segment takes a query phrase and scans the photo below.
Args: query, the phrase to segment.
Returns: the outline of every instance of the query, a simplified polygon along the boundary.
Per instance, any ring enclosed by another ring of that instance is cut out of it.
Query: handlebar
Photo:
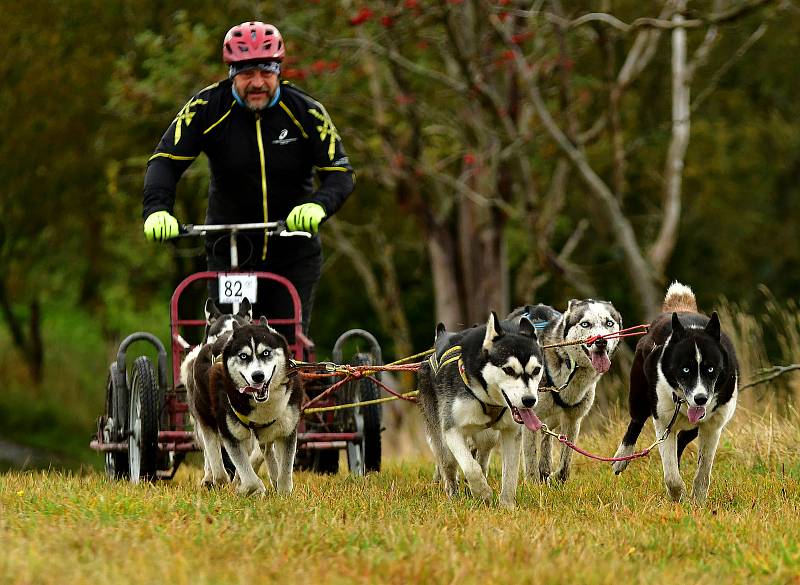
[[[227,233],[234,235],[239,232],[246,231],[264,231],[269,236],[277,235],[283,237],[297,236],[311,238],[313,234],[303,231],[291,231],[287,229],[285,221],[278,221],[277,222],[255,223],[219,224],[184,224],[180,226],[179,235],[184,237],[201,235],[202,236],[212,233],[218,233],[222,234]]]
[[[204,236],[210,233],[228,234],[230,250],[230,265],[232,270],[237,270],[239,266],[239,260],[237,236],[241,231],[264,231],[267,236],[279,236],[283,237],[296,236],[311,238],[312,233],[301,231],[288,231],[285,221],[275,222],[227,224],[212,224],[202,225],[186,224],[180,226],[178,237],[186,237],[199,235]]]

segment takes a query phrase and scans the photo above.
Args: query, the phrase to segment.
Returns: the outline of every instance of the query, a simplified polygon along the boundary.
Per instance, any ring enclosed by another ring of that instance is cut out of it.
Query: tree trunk
[[[690,137],[690,90],[687,77],[686,40],[686,29],[676,25],[672,32],[672,135],[665,164],[665,195],[662,221],[659,233],[649,253],[650,261],[657,275],[663,279],[666,266],[676,245],[681,209],[681,199],[682,181],[685,157]],[[671,20],[678,25],[685,20],[682,13],[686,8],[686,0],[677,0],[677,12]]]
[[[427,240],[433,284],[435,304],[435,317],[437,321],[444,323],[447,328],[453,330],[463,328],[464,312],[458,287],[457,260],[454,243],[448,231],[443,228],[437,228],[434,233],[428,234]],[[432,326],[431,331],[432,339],[434,330]]]

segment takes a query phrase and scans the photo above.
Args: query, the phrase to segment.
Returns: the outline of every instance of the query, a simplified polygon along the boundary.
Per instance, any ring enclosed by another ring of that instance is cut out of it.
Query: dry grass
[[[228,489],[206,491],[197,487],[199,469],[185,464],[173,482],[137,486],[107,481],[100,473],[16,472],[0,475],[0,583],[27,584],[101,583],[331,583],[638,583],[669,582],[714,583],[800,583],[800,454],[800,417],[795,408],[800,391],[800,377],[796,372],[742,393],[739,411],[721,440],[707,507],[669,503],[662,482],[659,455],[632,463],[624,474],[616,478],[608,466],[575,456],[573,478],[563,487],[520,483],[516,512],[481,505],[467,495],[452,501],[430,479],[433,468],[415,411],[405,403],[386,409],[384,443],[388,461],[381,473],[362,478],[296,474],[296,490],[290,497],[240,498]],[[739,307],[723,303],[717,308],[738,349],[744,382],[752,379],[764,366],[800,362],[800,312],[794,303],[781,308],[766,292],[765,311],[758,319]],[[623,358],[600,385],[597,406],[579,443],[595,453],[612,454],[625,427],[620,398],[626,391]],[[688,486],[697,460],[692,446],[682,464]],[[489,482],[499,489],[499,472],[495,464]],[[647,431],[639,446],[651,440],[652,431]]]
[[[197,488],[198,468],[184,466],[174,481],[142,486],[110,482],[95,472],[72,476],[54,472],[8,473],[0,478],[0,583],[193,583],[386,583],[431,582],[501,583],[722,582],[796,582],[800,574],[799,515],[800,466],[798,417],[778,419],[741,410],[722,439],[707,507],[700,509],[689,503],[669,503],[662,485],[658,455],[634,463],[618,478],[605,465],[578,458],[573,479],[563,486],[520,485],[518,510],[514,512],[483,506],[467,495],[451,502],[430,479],[432,464],[428,457],[390,460],[383,472],[362,478],[297,474],[295,491],[290,497],[240,498],[229,490],[207,491]],[[596,452],[611,453],[623,430],[623,420],[601,425],[581,442]],[[682,466],[688,483],[696,461],[692,450]],[[499,488],[498,470],[494,467],[490,483]]]

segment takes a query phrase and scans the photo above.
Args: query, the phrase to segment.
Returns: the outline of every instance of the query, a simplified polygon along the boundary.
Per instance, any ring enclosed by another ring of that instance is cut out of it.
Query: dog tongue
[[[611,360],[606,352],[590,352],[590,357],[592,365],[596,372],[602,374],[606,373],[610,368],[611,364]]]
[[[543,426],[542,423],[535,414],[532,409],[526,408],[517,409],[520,416],[523,422],[527,428],[534,432],[539,430]]]
[[[690,406],[687,410],[687,415],[690,422],[694,424],[701,420],[705,414],[705,407],[701,406]]]
[[[240,393],[247,394],[254,394],[259,392],[262,390],[264,383],[261,383],[254,386],[249,385],[243,388],[239,389]]]

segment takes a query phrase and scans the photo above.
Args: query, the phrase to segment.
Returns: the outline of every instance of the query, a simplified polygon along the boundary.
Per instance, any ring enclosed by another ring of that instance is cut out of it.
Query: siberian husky
[[[203,346],[194,361],[186,380],[190,410],[194,418],[198,438],[203,449],[205,474],[202,481],[205,485],[219,485],[229,482],[223,463],[221,449],[223,444],[234,465],[240,482],[237,491],[244,495],[265,493],[265,486],[254,470],[250,457],[253,434],[263,450],[273,486],[281,493],[290,493],[293,487],[292,475],[302,394],[299,378],[288,376],[289,352],[285,338],[268,326],[263,316],[258,324],[235,327],[212,343]]]
[[[502,505],[512,508],[516,505],[516,488],[518,480],[521,431],[523,425],[533,430],[539,429],[541,424],[532,409],[538,400],[538,386],[543,374],[543,358],[533,325],[526,319],[521,320],[517,333],[504,330],[496,314],[492,311],[486,324],[457,333],[443,334],[441,324],[437,329],[437,352],[420,368],[418,388],[421,408],[425,419],[429,442],[444,480],[446,492],[452,497],[458,492],[457,464],[461,470],[474,495],[488,503],[493,496],[480,463],[473,457],[472,448],[481,446],[486,433],[493,434],[499,430],[502,459],[502,485],[500,500]]]
[[[627,456],[633,452],[638,437],[648,417],[652,417],[657,438],[662,438],[675,412],[676,404],[681,403],[680,411],[666,440],[659,445],[666,487],[671,499],[679,502],[685,495],[685,488],[679,472],[680,457],[687,444],[699,436],[697,469],[693,483],[692,497],[699,504],[704,503],[708,493],[712,466],[722,430],[734,413],[737,401],[739,372],[734,348],[730,340],[721,330],[718,314],[714,311],[710,318],[699,314],[694,294],[688,286],[675,282],[668,289],[662,309],[663,313],[651,323],[648,333],[638,341],[630,376],[629,407],[631,421],[616,453],[617,457]],[[613,471],[618,475],[627,467],[627,461],[613,463]]]
[[[535,409],[537,416],[552,429],[558,428],[571,442],[578,442],[582,422],[593,406],[596,386],[602,375],[610,369],[612,356],[618,344],[618,339],[600,338],[593,342],[552,347],[543,349],[547,385],[558,391],[542,392]],[[530,305],[516,309],[506,318],[514,324],[524,317],[531,319],[537,327],[540,342],[544,346],[616,333],[621,329],[621,316],[610,302],[590,299],[578,300],[569,300],[567,311],[562,314],[548,305]],[[551,476],[551,437],[542,433],[523,432],[523,453],[526,477],[547,482]],[[569,476],[572,450],[563,444],[559,465],[553,476],[558,480],[566,481]]]

